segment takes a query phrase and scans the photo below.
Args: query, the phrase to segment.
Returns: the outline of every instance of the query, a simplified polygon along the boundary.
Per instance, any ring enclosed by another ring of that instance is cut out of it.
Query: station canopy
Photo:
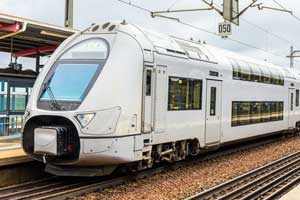
[[[78,31],[63,27],[33,20],[14,16],[0,13],[0,52],[4,52],[11,53],[16,57],[29,57],[44,56],[51,55],[56,48],[67,38]]]

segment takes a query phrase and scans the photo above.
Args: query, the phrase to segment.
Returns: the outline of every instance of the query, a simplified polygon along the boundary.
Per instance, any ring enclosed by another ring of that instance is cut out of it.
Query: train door
[[[220,81],[211,80],[207,80],[206,93],[206,120],[205,139],[205,143],[208,145],[212,145],[220,142],[221,132],[221,111],[222,89],[221,91],[222,86],[222,82]]]
[[[155,106],[154,117],[155,117],[154,121],[154,125],[155,133],[160,133],[165,131],[166,125],[167,104],[167,96],[168,92],[167,91],[168,87],[168,83],[167,68],[166,66],[158,65],[157,65],[155,69],[155,99],[154,97]]]
[[[153,87],[153,68],[151,67],[146,67],[144,71],[144,89],[143,96],[144,100],[143,119],[143,131],[144,133],[148,133],[152,131],[152,127],[153,121],[152,122],[153,110]]]
[[[290,87],[289,91],[289,95],[288,100],[289,98],[288,109],[288,122],[289,128],[294,127],[295,127],[295,122],[296,124],[295,117],[295,89],[291,89]]]

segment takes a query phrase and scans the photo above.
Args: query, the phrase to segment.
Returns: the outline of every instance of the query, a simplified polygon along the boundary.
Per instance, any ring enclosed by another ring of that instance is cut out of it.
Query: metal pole
[[[38,52],[36,55],[36,73],[38,76],[40,69],[40,55]]]
[[[296,58],[300,58],[300,55],[296,55],[300,53],[300,50],[294,50],[293,46],[291,46],[290,52],[291,50],[290,55],[289,55],[286,57],[290,58],[290,68],[293,68],[294,66],[294,59]]]
[[[73,0],[65,0],[65,27],[69,28],[73,28]]]

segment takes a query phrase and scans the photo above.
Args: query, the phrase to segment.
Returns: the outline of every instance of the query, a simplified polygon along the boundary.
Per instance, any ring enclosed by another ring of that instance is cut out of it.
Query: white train
[[[108,22],[95,25],[67,39],[56,51],[38,78],[32,92],[24,118],[23,137],[23,147],[26,153],[34,158],[47,164],[45,170],[56,175],[91,176],[110,174],[117,166],[129,166],[133,168],[142,168],[151,167],[153,163],[163,161],[175,161],[183,159],[189,155],[197,155],[203,150],[215,149],[225,144],[298,129],[300,120],[299,93],[299,71],[292,69],[280,67],[267,62],[261,62],[198,42],[189,41],[153,32],[125,22]]]

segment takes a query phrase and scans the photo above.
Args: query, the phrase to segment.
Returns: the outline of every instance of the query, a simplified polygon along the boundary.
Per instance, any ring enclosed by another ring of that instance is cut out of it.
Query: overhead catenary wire
[[[139,6],[135,4],[132,4],[129,0],[129,2],[122,0],[116,0],[120,2],[131,6],[144,11],[149,12],[151,13],[152,11],[146,8]]]
[[[281,3],[280,4],[278,0],[272,0],[273,2],[281,8],[287,10]],[[300,22],[300,18],[297,16],[292,12],[289,14],[298,21]],[[294,60],[294,62],[296,62],[300,63],[300,61]]]
[[[280,4],[278,0],[272,0],[273,2],[283,9],[287,10],[281,3]],[[300,22],[300,17],[297,16],[292,12],[289,14],[296,19],[296,20]]]
[[[271,35],[276,38],[283,41],[293,45],[295,45],[295,43],[291,41],[286,38],[284,38],[284,37],[274,33],[269,30],[266,29],[258,25],[243,18],[240,18],[241,20],[250,25],[264,32],[269,35]],[[220,6],[216,5],[216,8],[217,6],[220,10]],[[239,14],[235,11],[232,11],[236,14]]]
[[[258,50],[269,54],[277,57],[284,58],[286,58],[285,57],[279,54],[273,52],[267,51],[264,49],[248,43],[246,42],[241,41],[237,39],[229,38],[227,39],[231,41],[232,41],[244,46]],[[215,36],[219,36],[218,34],[214,32],[189,23],[183,21],[178,19],[178,20],[175,21],[176,22],[189,27],[202,31]],[[151,14],[152,12],[151,10],[137,5],[127,1],[123,0],[116,0],[120,2],[136,8],[142,10]],[[166,19],[170,19],[168,18],[166,17]],[[171,20],[173,21],[175,20]]]
[[[169,10],[173,8],[179,1],[182,1],[180,0],[175,0],[174,3],[170,4],[172,5],[166,10]]]
[[[261,31],[263,31],[266,35],[267,36],[269,35],[274,37],[286,43],[288,43],[293,46],[298,46],[296,45],[295,44],[295,43],[285,38],[270,31],[258,25],[247,20],[243,18],[240,18],[241,20],[250,25],[260,30]],[[294,60],[294,62],[300,63],[300,61]],[[220,10],[220,6],[216,5],[216,8],[217,6]],[[282,9],[286,10],[285,8],[281,6]],[[236,11],[235,14],[238,14]],[[281,57],[283,56],[279,55],[277,56],[281,56]],[[237,42],[239,42],[238,40]]]

